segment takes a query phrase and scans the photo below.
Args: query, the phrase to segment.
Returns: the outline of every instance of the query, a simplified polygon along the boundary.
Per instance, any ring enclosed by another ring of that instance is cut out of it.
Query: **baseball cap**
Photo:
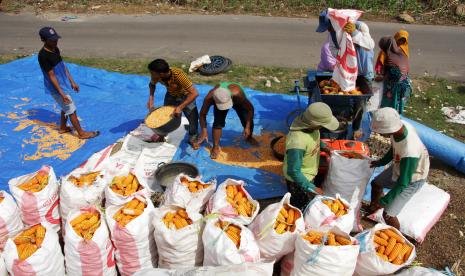
[[[54,28],[50,27],[42,27],[39,32],[39,36],[44,40],[53,40],[53,41],[57,40],[61,38],[62,37],[58,35]]]
[[[321,102],[317,102],[308,106],[306,110],[302,114],[295,118],[290,128],[292,130],[302,130],[320,126],[332,131],[336,130],[339,126],[338,120],[334,117],[330,108],[327,104]]]
[[[318,32],[322,33],[327,31],[329,27],[330,23],[330,21],[328,16],[328,12],[329,11],[325,10],[321,12],[319,16],[319,25],[316,30],[316,32]]]
[[[389,134],[394,133],[398,131],[402,128],[403,124],[401,120],[398,112],[394,109],[389,107],[385,107],[378,110],[373,113],[372,122],[372,131],[382,134]]]
[[[220,87],[215,90],[213,94],[213,98],[215,102],[216,107],[220,110],[226,110],[232,108],[233,104],[232,98],[229,90],[228,90],[224,88]]]

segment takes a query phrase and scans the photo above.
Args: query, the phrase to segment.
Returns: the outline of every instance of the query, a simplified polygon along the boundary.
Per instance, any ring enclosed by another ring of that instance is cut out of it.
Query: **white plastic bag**
[[[356,270],[357,275],[367,276],[384,275],[390,274],[395,272],[403,267],[410,265],[416,257],[416,253],[414,245],[405,238],[405,242],[414,247],[412,252],[409,257],[407,261],[401,265],[396,265],[386,261],[382,259],[377,255],[375,245],[373,241],[374,236],[376,231],[384,229],[390,229],[395,232],[402,237],[402,234],[396,229],[392,227],[382,224],[378,224],[371,229],[362,232],[358,234],[355,238],[359,241],[360,245],[360,252],[358,258]]]
[[[341,88],[341,90],[346,91],[354,90],[358,73],[358,63],[355,47],[351,35],[344,31],[344,27],[346,23],[351,22],[355,23],[362,14],[362,12],[357,10],[339,10],[328,8],[328,16],[335,31],[339,47],[336,64],[333,71],[332,79],[338,83]]]
[[[3,258],[0,254],[0,276],[8,276],[8,271],[7,271],[5,263]]]
[[[281,259],[281,265],[280,263],[281,268],[280,275],[283,276],[290,276],[293,270],[294,266],[294,256],[295,252],[291,252],[291,253],[285,256]]]
[[[222,229],[214,224],[220,220],[218,219],[211,219],[207,221],[202,237],[204,248],[204,266],[213,266],[237,264],[248,262],[254,263],[260,261],[260,251],[253,234],[249,229],[242,225],[231,221],[231,224],[241,227],[239,250],[234,243]]]
[[[153,236],[153,223],[152,225],[154,206],[150,200],[142,195],[136,195],[131,198],[136,198],[147,203],[147,206],[142,214],[135,218],[124,227],[122,227],[115,221],[113,217],[118,210],[124,206],[111,206],[106,209],[106,217],[111,236],[112,241],[115,248],[115,255],[119,271],[123,276],[132,275],[139,270],[143,269],[156,267],[157,263],[157,252],[155,242]]]
[[[304,212],[305,212],[304,216],[305,224],[308,228],[324,231],[336,226],[342,231],[349,234],[352,231],[354,222],[354,210],[345,199],[341,198],[337,193],[335,198],[331,197],[323,196],[317,196],[309,203]],[[335,200],[338,199],[348,208],[348,212],[345,215],[338,217],[334,214],[328,206],[323,203],[323,200]]]
[[[216,193],[211,198],[208,203],[207,208],[207,213],[219,213],[223,217],[232,219],[244,225],[250,224],[259,212],[259,203],[251,197],[244,187],[245,183],[241,180],[227,179],[218,187]],[[251,217],[248,217],[240,215],[237,212],[230,203],[226,200],[227,196],[226,191],[226,187],[230,185],[235,185],[244,192],[247,198],[252,204],[254,207],[253,213]]]
[[[153,223],[155,229],[154,232],[154,236],[159,255],[158,267],[163,268],[185,268],[197,266],[201,266],[203,262],[203,248],[201,235],[203,226],[202,215],[188,208],[186,211],[193,224],[180,229],[168,229],[163,221],[163,219],[167,212],[175,212],[181,207],[173,206],[164,206],[155,209]]]
[[[134,173],[138,178],[142,185],[148,188],[154,192],[162,192],[163,190],[161,186],[156,183],[155,178],[155,173],[161,163],[166,163],[171,161],[177,149],[176,147],[170,144],[166,143],[159,143],[158,142],[159,146],[155,148],[144,148],[141,153],[137,161],[134,169]]]
[[[291,275],[320,275],[325,276],[329,275],[348,276],[352,276],[356,266],[360,246],[356,244],[341,246],[335,246],[315,245],[310,243],[301,236],[303,235],[299,235],[296,241],[296,249],[294,255],[294,267]],[[331,232],[349,239],[357,243],[356,241],[347,234],[335,227],[331,229]]]
[[[66,228],[66,235],[64,239],[65,246],[64,247],[66,266],[66,275],[70,276],[77,275],[98,275],[107,276],[116,275],[116,271],[114,253],[114,248],[111,242],[107,224],[106,224],[104,215],[94,207],[87,207],[71,211],[67,219]],[[100,217],[100,225],[95,231],[91,240],[85,240],[76,233],[71,225],[71,221],[83,213],[84,212],[98,213]]]
[[[210,64],[211,62],[209,55],[204,55],[191,62],[189,70],[190,74],[191,73],[198,70],[198,68],[199,68],[205,64]]]
[[[433,185],[425,183],[412,197],[405,205],[397,217],[400,224],[400,231],[404,234],[414,239],[420,243],[424,240],[426,235],[437,222],[447,207],[451,196],[443,190]],[[377,222],[385,224],[383,216],[383,208],[370,215],[369,218]]]
[[[377,110],[380,107],[382,99],[384,86],[383,81],[373,81],[372,84],[372,90],[373,96],[371,96],[367,103],[367,111],[370,112]]]
[[[216,180],[206,183],[201,181],[200,178],[192,178],[184,174],[181,174],[176,177],[175,181],[172,185],[168,186],[165,192],[165,199],[164,204],[169,205],[185,206],[194,211],[200,212],[204,210],[206,205],[208,201],[215,192],[216,188]],[[193,181],[199,181],[202,185],[206,184],[211,186],[208,187],[196,192],[191,192],[188,187],[181,182],[191,182]]]
[[[249,276],[273,276],[273,267],[274,263],[243,263],[241,264],[235,265],[215,266],[217,267],[210,266],[196,267],[180,269],[161,269],[157,268],[144,270],[137,273],[133,276],[170,276],[179,275],[187,276],[185,275],[194,276],[228,276],[232,275]]]
[[[104,190],[106,185],[108,181],[105,177],[104,171],[100,171],[100,173],[92,184],[79,187],[69,180],[70,176],[78,177],[82,174],[86,174],[95,171],[86,171],[82,169],[78,168],[65,177],[61,179],[60,198],[60,210],[63,223],[65,223],[69,213],[72,209],[78,209],[86,206],[93,205],[100,206],[104,197]]]
[[[111,144],[113,145],[108,146],[102,150],[93,154],[90,158],[81,164],[76,170],[80,170],[86,172],[95,171],[99,171],[103,169],[106,166],[110,159],[110,155],[115,144]]]
[[[23,221],[26,226],[32,226],[41,223],[52,228],[56,231],[59,231],[61,222],[59,210],[59,196],[58,191],[59,185],[52,167],[44,166],[41,169],[33,173],[22,176],[12,179],[8,182],[10,191],[15,199],[21,212],[21,216]],[[48,183],[41,191],[33,193],[28,191],[27,192],[19,188],[19,186],[33,177],[39,172],[48,174]]]
[[[64,259],[58,239],[58,235],[54,229],[42,224],[46,229],[45,237],[40,248],[32,255],[23,261],[19,260],[16,246],[13,239],[9,239],[6,244],[5,249],[3,253],[3,257],[5,261],[6,267],[9,273],[14,276],[33,275],[40,276],[61,275],[65,275]]]
[[[23,224],[21,220],[20,211],[16,204],[11,195],[6,192],[7,191],[0,190],[0,201],[1,199],[0,206],[0,252],[2,252],[4,246],[8,238],[15,236],[17,233],[23,229]]]
[[[150,142],[154,140],[154,138],[158,138],[158,135],[154,133],[154,131],[150,128],[145,125],[145,123],[141,123],[138,127],[129,133],[129,135],[131,135],[143,141]]]
[[[106,178],[108,183],[105,187],[104,191],[105,197],[105,207],[114,206],[119,206],[124,204],[130,201],[136,193],[137,194],[145,197],[149,197],[150,193],[148,189],[142,185],[139,180],[139,184],[142,186],[141,189],[134,193],[130,195],[126,196],[124,196],[114,192],[111,187],[111,184],[115,176],[126,176],[133,172],[129,170],[125,169],[126,170],[121,170],[118,174],[111,176],[113,177]],[[135,177],[138,179],[136,175]]]
[[[323,186],[324,194],[331,197],[336,197],[337,193],[350,204],[354,210],[355,223],[354,223],[353,232],[359,232],[363,230],[360,220],[360,211],[361,203],[367,185],[374,170],[370,166],[370,159],[350,159],[343,156],[337,151],[333,151],[331,154],[331,158],[329,166],[328,173]]]
[[[275,203],[270,205],[261,212],[249,226],[249,229],[253,232],[260,250],[260,255],[263,261],[278,261],[282,257],[294,251],[295,240],[299,234],[305,230],[305,225],[301,211],[290,204],[291,193],[286,193],[279,203]],[[287,231],[282,234],[278,234],[273,228],[278,215],[285,204],[286,204],[293,208],[298,218],[295,222],[295,229],[292,233]]]

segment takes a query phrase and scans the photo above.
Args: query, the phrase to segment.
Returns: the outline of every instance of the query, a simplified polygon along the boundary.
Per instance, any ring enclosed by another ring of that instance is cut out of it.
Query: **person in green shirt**
[[[220,151],[220,139],[222,135],[222,130],[226,124],[226,119],[228,112],[231,108],[235,110],[244,129],[242,134],[245,141],[254,146],[259,145],[253,135],[254,125],[254,107],[247,97],[242,86],[238,83],[228,82],[222,82],[214,87],[205,97],[200,113],[200,119],[201,133],[197,141],[194,145],[194,149],[198,149],[201,143],[206,140],[208,142],[207,124],[206,117],[211,106],[214,106],[214,118],[212,134],[213,138],[213,147],[210,155],[211,159],[216,159]]]
[[[383,217],[386,223],[398,229],[401,227],[397,217],[405,205],[417,191],[419,191],[425,182],[428,175],[430,165],[428,152],[413,126],[401,120],[400,116],[396,110],[387,106],[374,112],[372,126],[373,131],[391,139],[391,149],[380,159],[371,163],[371,167],[377,167],[384,166],[392,161],[392,165],[375,178],[372,183],[370,211],[374,212],[380,208],[384,208]],[[383,188],[389,188],[390,190],[387,194],[383,196]]]
[[[293,121],[286,139],[286,148],[283,167],[284,174],[291,197],[291,204],[296,207],[302,210],[304,209],[314,194],[323,194],[322,189],[315,186],[313,180],[318,172],[320,153],[320,149],[325,150],[325,145],[320,140],[320,134],[319,129],[323,127],[331,131],[336,130],[339,126],[339,122],[333,115],[329,106],[321,102],[317,102],[308,106],[306,110]]]

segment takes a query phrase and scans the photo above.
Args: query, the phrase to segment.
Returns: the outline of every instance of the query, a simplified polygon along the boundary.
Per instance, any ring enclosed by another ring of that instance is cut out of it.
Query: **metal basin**
[[[192,164],[184,162],[172,162],[170,163],[160,163],[157,170],[155,172],[155,182],[161,186],[165,188],[173,183],[176,177],[181,173],[183,173],[193,178],[199,176],[199,172],[196,166]]]
[[[155,133],[160,136],[165,136],[177,129],[181,124],[181,116],[175,116],[169,121],[165,124],[157,128],[151,128],[154,132]],[[147,114],[146,119],[148,116],[148,115],[160,107],[157,108],[149,110],[151,111]]]
[[[274,138],[273,138],[270,143],[270,146],[272,150],[274,157],[280,161],[283,161],[284,159],[284,154],[282,154],[278,152],[274,149],[274,146],[278,140],[282,138],[284,136],[279,136]]]

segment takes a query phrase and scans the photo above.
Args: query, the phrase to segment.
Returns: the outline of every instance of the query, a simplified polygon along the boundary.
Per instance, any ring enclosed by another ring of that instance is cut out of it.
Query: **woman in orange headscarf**
[[[409,36],[408,32],[404,30],[401,30],[395,34],[394,38],[398,47],[402,50],[403,54],[408,58],[409,58],[409,49],[408,40]],[[381,50],[378,56],[375,67],[375,72],[379,75],[383,75],[384,67],[386,58],[386,54],[385,52]]]

